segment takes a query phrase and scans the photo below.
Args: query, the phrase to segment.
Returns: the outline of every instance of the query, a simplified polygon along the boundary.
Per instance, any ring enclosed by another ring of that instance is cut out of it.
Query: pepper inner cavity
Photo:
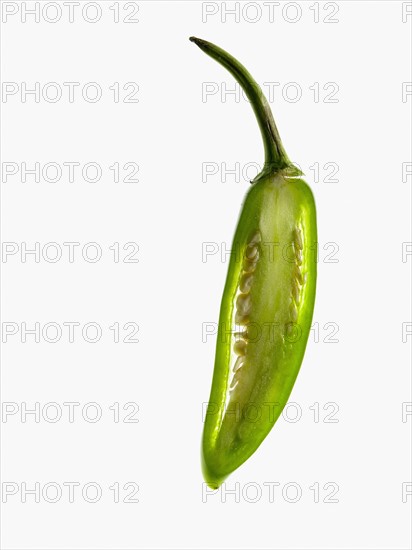
[[[292,246],[294,253],[295,264],[293,269],[292,278],[292,285],[290,299],[289,314],[290,322],[287,323],[285,327],[286,334],[290,335],[293,331],[293,325],[297,322],[299,314],[299,309],[301,302],[302,292],[305,278],[302,273],[303,253],[303,243],[301,226],[297,225],[292,232]]]
[[[240,276],[238,290],[235,299],[235,327],[232,327],[233,341],[233,349],[235,357],[234,363],[231,369],[231,378],[229,388],[229,398],[240,382],[243,374],[243,369],[247,368],[248,331],[246,327],[243,331],[239,331],[239,327],[245,327],[249,324],[251,310],[253,306],[250,292],[253,284],[254,275],[260,256],[260,252],[259,248],[261,240],[260,232],[256,231],[252,235],[248,241],[242,260],[242,267]]]

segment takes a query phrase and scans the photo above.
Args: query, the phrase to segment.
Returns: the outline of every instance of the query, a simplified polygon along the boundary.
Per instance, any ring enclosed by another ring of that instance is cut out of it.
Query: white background
[[[19,332],[8,337],[2,351],[2,398],[16,413],[2,416],[2,549],[260,548],[265,549],[410,549],[410,432],[410,388],[409,336],[401,337],[411,320],[409,281],[411,255],[402,257],[402,243],[409,241],[410,176],[402,179],[402,163],[410,162],[410,95],[402,98],[402,83],[410,81],[411,16],[402,22],[402,2],[340,2],[335,24],[322,21],[335,9],[319,2],[319,23],[315,23],[314,1],[274,6],[273,21],[266,3],[238,3],[238,20],[223,11],[236,8],[235,3],[138,2],[137,23],[122,22],[135,3],[118,3],[120,22],[114,23],[114,2],[100,2],[101,19],[88,23],[78,6],[72,24],[63,2],[60,22],[48,23],[56,14],[53,4],[37,24],[29,14],[23,22],[23,3],[30,10],[34,2],[11,2],[19,11],[2,22],[2,80],[18,86],[16,94],[2,97],[2,162],[17,163],[19,173],[2,180],[2,242],[15,243],[17,253],[3,256],[2,324],[16,322]],[[221,162],[229,168],[263,161],[259,131],[248,101],[221,93],[224,86],[234,90],[233,78],[187,39],[191,34],[215,42],[241,60],[260,83],[275,82],[272,109],[288,155],[302,166],[317,202],[320,255],[315,325],[291,400],[290,417],[302,415],[295,423],[281,418],[257,452],[215,494],[205,492],[200,467],[202,404],[208,400],[216,339],[202,336],[203,323],[217,323],[228,257],[220,253],[229,247],[243,197],[248,188],[248,178],[222,177]],[[56,183],[20,178],[23,161],[30,169],[35,163],[96,162],[102,166],[102,178],[96,183],[85,181],[80,172],[69,183],[66,170]],[[55,322],[64,330],[59,342],[22,340],[22,322],[31,328]],[[64,93],[58,102],[20,96],[24,81],[28,88],[57,81]],[[32,248],[58,242],[64,255],[55,263],[30,255],[22,262],[21,247]],[[46,415],[21,417],[24,402],[31,410],[36,404],[59,403],[63,417],[53,424]],[[113,182],[112,164],[138,163],[138,182]],[[99,342],[92,344],[83,339],[80,329],[87,322],[97,322],[103,331]],[[82,97],[82,86],[95,81],[102,87],[102,100],[92,104]],[[82,257],[81,248],[88,242],[99,243],[103,257],[93,264]],[[93,424],[82,416],[83,405],[98,402],[103,417]],[[102,489],[100,501],[92,503],[82,496],[81,488],[92,481]],[[59,502],[48,503],[41,490],[50,482],[63,490]],[[123,343],[126,322],[139,324],[138,343]],[[281,95],[289,82],[296,82],[303,96],[294,103]],[[138,83],[137,103],[124,103],[124,83]],[[124,263],[124,243],[138,243],[137,263]],[[137,423],[124,423],[124,403],[138,404]],[[337,83],[336,103],[325,103],[324,84]],[[338,164],[337,182],[325,181],[327,161]],[[214,163],[220,171],[202,182],[202,163]],[[138,485],[135,503],[124,503],[127,482]],[[24,482],[29,489],[40,483],[39,503],[30,493],[22,503]],[[64,321],[81,323],[71,344]],[[72,104],[63,82],[79,82]],[[63,242],[79,242],[72,264]],[[68,419],[67,401],[80,403],[72,423]],[[202,243],[212,243],[217,253],[202,258]],[[67,481],[81,484],[69,503]],[[120,405],[120,421],[116,424],[109,406]],[[115,263],[111,247],[120,242],[120,262]],[[115,103],[111,85],[120,83],[120,101]],[[112,325],[120,325],[120,343],[114,343]],[[206,82],[219,93],[201,97]],[[120,502],[114,502],[113,484],[120,483]],[[334,502],[324,502],[333,487],[338,487]],[[313,163],[320,164],[320,179],[314,180]],[[319,484],[319,502],[314,502],[314,484]],[[315,421],[314,404],[319,403],[319,422]],[[311,88],[318,82],[319,102]]]

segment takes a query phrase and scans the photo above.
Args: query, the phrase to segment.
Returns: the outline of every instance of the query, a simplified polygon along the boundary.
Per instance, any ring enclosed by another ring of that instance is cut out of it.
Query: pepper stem
[[[252,106],[259,125],[264,145],[265,157],[265,164],[261,173],[258,178],[262,175],[271,174],[287,169],[288,175],[299,175],[301,173],[290,161],[283,147],[269,104],[260,87],[243,65],[237,61],[234,57],[219,47],[207,41],[194,37],[190,37],[190,41],[194,42],[198,47],[211,57],[217,61],[231,73],[240,85],[246,94]]]

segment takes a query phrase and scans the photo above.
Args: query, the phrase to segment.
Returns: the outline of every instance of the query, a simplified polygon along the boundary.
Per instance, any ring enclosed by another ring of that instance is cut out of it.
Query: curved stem
[[[275,173],[288,167],[295,176],[300,172],[292,164],[288,158],[283,146],[269,105],[260,87],[243,65],[238,62],[235,58],[219,47],[207,41],[194,37],[190,37],[190,40],[196,44],[199,48],[226,68],[234,77],[243,89],[247,96],[251,104],[258,122],[263,139],[265,155],[265,165],[262,172],[267,173]]]

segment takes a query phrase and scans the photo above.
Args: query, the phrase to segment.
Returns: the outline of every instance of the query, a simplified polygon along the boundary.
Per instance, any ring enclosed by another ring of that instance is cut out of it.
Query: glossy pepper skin
[[[287,402],[302,363],[313,315],[316,285],[317,249],[316,211],[312,193],[308,185],[299,177],[302,173],[290,162],[284,150],[269,106],[260,88],[243,66],[225,51],[209,42],[192,37],[191,41],[229,70],[243,88],[254,110],[263,138],[265,153],[265,163],[261,172],[253,181],[244,201],[233,240],[231,257],[221,305],[212,388],[205,420],[202,445],[202,465],[205,480],[210,487],[218,488],[225,478],[253,454],[272,428]]]

